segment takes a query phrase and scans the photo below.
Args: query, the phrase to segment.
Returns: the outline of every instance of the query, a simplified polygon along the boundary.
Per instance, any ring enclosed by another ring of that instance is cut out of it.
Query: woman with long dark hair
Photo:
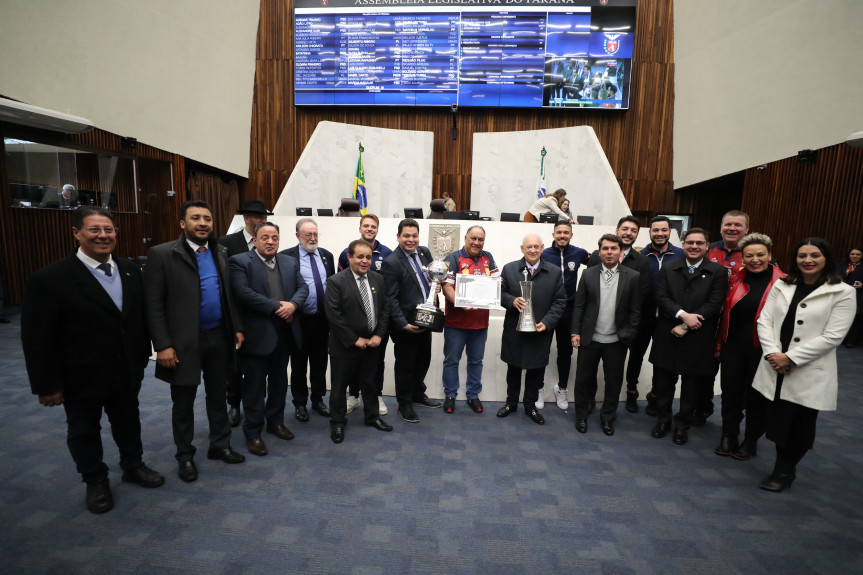
[[[720,441],[714,451],[717,455],[724,456],[730,455],[739,460],[748,460],[756,454],[757,441],[764,434],[764,415],[767,401],[762,395],[751,390],[753,379],[762,357],[762,350],[756,327],[756,323],[774,283],[785,275],[777,266],[771,264],[772,240],[764,234],[754,233],[744,236],[739,243],[742,253],[742,267],[729,278],[729,286],[717,335],[716,354],[721,366],[722,433]],[[739,443],[740,423],[744,418],[744,408],[746,413],[746,423],[743,443]]]
[[[836,259],[828,243],[823,238],[806,238],[795,248],[787,276],[774,284],[756,325],[765,359],[759,365],[752,387],[768,400],[765,429],[767,437],[776,444],[777,455],[773,472],[761,481],[761,489],[779,492],[789,487],[796,477],[796,466],[814,443],[818,411],[836,409],[838,381],[836,351],[851,326],[856,306],[854,289],[843,283],[836,271]]]
[[[857,308],[855,318],[844,344],[846,348],[851,348],[856,347],[860,340],[863,333],[863,265],[860,260],[863,260],[863,250],[859,247],[853,247],[848,254],[847,261],[842,263],[838,268],[838,272],[843,281],[855,289],[856,294]]]

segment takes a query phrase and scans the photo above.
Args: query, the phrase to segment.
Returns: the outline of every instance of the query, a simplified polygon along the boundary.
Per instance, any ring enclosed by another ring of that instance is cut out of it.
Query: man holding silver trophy
[[[539,236],[535,234],[529,234],[524,237],[521,247],[524,258],[506,264],[502,271],[501,304],[506,310],[502,335],[501,358],[508,365],[506,378],[507,384],[506,404],[496,412],[498,417],[505,417],[516,411],[521,387],[522,370],[526,370],[523,403],[526,415],[539,425],[546,423],[535,405],[548,361],[553,331],[565,308],[567,298],[560,271],[540,259],[544,246]]]

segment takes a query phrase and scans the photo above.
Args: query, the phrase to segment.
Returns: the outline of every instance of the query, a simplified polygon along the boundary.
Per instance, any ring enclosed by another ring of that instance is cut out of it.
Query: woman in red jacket
[[[726,456],[730,455],[739,460],[747,460],[756,454],[756,442],[764,432],[764,415],[767,401],[760,394],[751,392],[752,381],[762,356],[756,323],[772,286],[777,280],[785,275],[771,262],[772,240],[764,234],[753,233],[746,236],[741,240],[743,267],[731,275],[725,304],[717,335],[716,355],[721,364],[722,416],[722,434],[720,442],[714,451],[717,455]],[[746,412],[746,426],[743,443],[739,443],[740,423],[744,417],[744,408]]]

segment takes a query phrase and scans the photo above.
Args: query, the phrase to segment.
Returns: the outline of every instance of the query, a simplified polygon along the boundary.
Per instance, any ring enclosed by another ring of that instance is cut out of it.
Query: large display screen
[[[628,109],[636,16],[636,0],[295,0],[294,27],[294,93],[297,106],[434,106]]]

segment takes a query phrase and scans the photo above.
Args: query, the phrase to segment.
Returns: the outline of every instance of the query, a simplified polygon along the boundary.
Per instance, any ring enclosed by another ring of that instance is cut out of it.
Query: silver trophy
[[[420,327],[428,329],[435,332],[440,332],[443,330],[444,318],[443,312],[435,306],[436,293],[437,285],[441,283],[448,273],[448,268],[445,262],[436,259],[423,269],[431,281],[429,295],[426,301],[418,305],[413,313],[413,317],[409,318],[409,322]]]
[[[526,302],[525,308],[520,314],[516,330],[519,332],[537,332],[537,329],[532,306],[532,292],[533,282],[528,281],[528,270],[526,267],[523,272],[525,280],[519,282],[522,297]]]

